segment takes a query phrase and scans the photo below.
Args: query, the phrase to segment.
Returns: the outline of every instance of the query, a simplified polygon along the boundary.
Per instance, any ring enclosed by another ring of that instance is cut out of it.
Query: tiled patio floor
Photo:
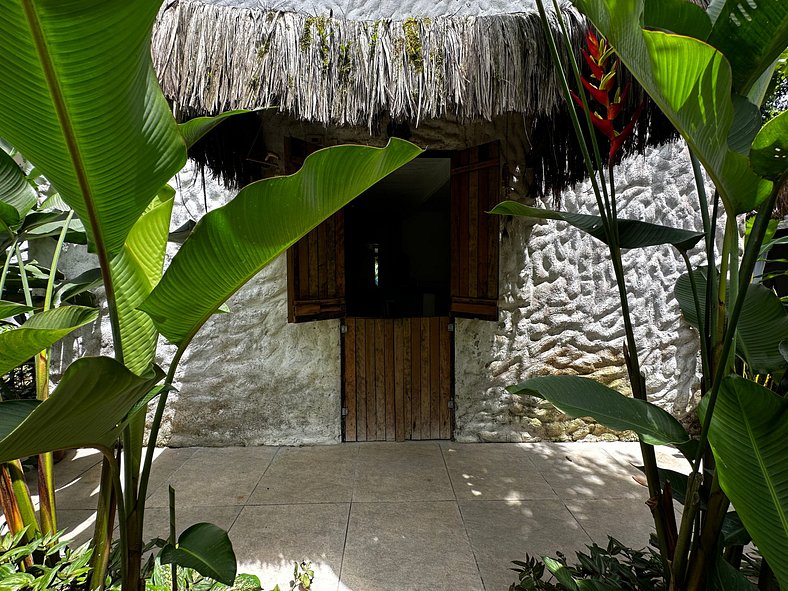
[[[506,591],[515,578],[509,563],[528,554],[568,553],[594,541],[605,544],[608,533],[635,547],[646,546],[651,528],[646,489],[633,481],[640,451],[635,443],[521,444],[458,444],[452,442],[374,443],[299,448],[194,448],[161,450],[155,462],[146,517],[146,537],[167,535],[167,482],[175,486],[179,530],[197,521],[210,521],[229,530],[239,561],[239,572],[258,573],[267,589],[278,583],[285,589],[295,561],[312,560],[316,574],[313,588],[317,591],[441,591]],[[98,453],[83,451],[71,454],[57,466],[59,526],[70,527],[77,541],[85,540],[91,533],[100,467]],[[660,462],[679,470],[682,463],[671,450],[660,450]]]

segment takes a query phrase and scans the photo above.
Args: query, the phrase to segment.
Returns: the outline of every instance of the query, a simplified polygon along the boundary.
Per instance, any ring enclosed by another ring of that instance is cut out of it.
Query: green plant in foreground
[[[85,588],[89,577],[92,551],[86,544],[74,550],[69,549],[66,542],[60,540],[61,532],[53,534],[38,534],[31,536],[30,541],[26,541],[28,531],[25,529],[15,534],[10,533],[0,536],[0,591],[74,591]]]
[[[197,119],[178,126],[151,70],[150,33],[160,4],[159,0],[94,0],[65,3],[59,0],[11,0],[4,4],[0,30],[5,46],[0,59],[0,137],[20,152],[46,177],[82,223],[105,290],[115,357],[82,357],[67,367],[55,391],[44,401],[0,401],[0,463],[59,449],[88,447],[100,450],[104,457],[92,558],[91,589],[104,588],[116,510],[118,518],[123,591],[141,590],[142,534],[150,468],[167,397],[181,357],[200,328],[244,283],[306,233],[373,184],[420,153],[414,145],[394,139],[385,149],[346,145],[314,153],[297,174],[251,183],[226,205],[209,213],[197,224],[166,270],[162,269],[175,191],[166,184],[186,162],[187,149],[224,117]],[[61,308],[34,316],[18,328],[0,333],[0,376],[85,323],[81,315]],[[177,347],[166,371],[153,364],[160,334]],[[230,545],[221,542],[200,564],[201,571],[233,554]],[[145,409],[158,396],[147,449],[143,446]],[[235,568],[220,577],[232,583]],[[0,192],[0,201],[7,205],[12,199]],[[211,540],[195,537],[194,543],[205,544]],[[191,550],[179,540],[178,550]]]
[[[505,201],[494,212],[566,221],[607,244],[618,287],[625,330],[624,356],[633,398],[588,379],[574,376],[535,377],[508,389],[513,393],[541,396],[572,417],[589,416],[614,429],[631,429],[639,434],[664,579],[669,590],[746,590],[754,587],[738,570],[742,547],[751,537],[764,558],[762,571],[767,579],[771,569],[784,590],[788,586],[788,472],[783,468],[788,452],[788,401],[748,377],[770,375],[776,384],[787,369],[788,317],[775,293],[750,281],[778,194],[788,185],[788,112],[762,123],[760,109],[777,59],[788,45],[788,3],[778,0],[741,1],[712,0],[707,11],[687,0],[575,0],[575,4],[610,44],[616,54],[687,142],[696,179],[702,232],[692,232],[618,217],[612,161],[604,162],[596,141],[591,113],[577,63],[571,63],[573,84],[581,100],[584,126],[575,111],[570,112],[591,180],[599,214],[587,215],[549,211]],[[687,275],[676,285],[676,296],[688,321],[699,329],[702,369],[701,434],[693,438],[672,415],[649,402],[630,315],[621,250],[671,243],[687,264]],[[652,445],[671,445],[682,451],[692,469],[689,477],[659,468]],[[571,104],[570,86],[548,27],[544,27],[554,60],[560,70],[565,98]],[[755,210],[756,215],[743,250],[739,242],[738,217]],[[702,243],[709,266],[698,269],[691,267],[688,251]],[[715,250],[718,221],[724,211],[726,221],[722,251]],[[681,521],[675,524],[673,498],[684,503]],[[703,170],[715,187],[714,195],[706,195]],[[552,7],[564,27],[557,0]],[[537,0],[544,21],[543,0]],[[600,587],[578,583],[581,589]],[[737,512],[728,513],[731,502]]]
[[[518,582],[511,585],[508,591],[576,591],[580,588],[595,591],[619,590],[624,591],[665,591],[661,560],[651,552],[634,550],[625,546],[613,537],[608,537],[607,547],[601,547],[596,544],[587,547],[588,553],[576,552],[577,564],[569,566],[565,557],[559,553],[558,559],[545,558],[543,562],[534,557],[527,555],[525,561],[513,561],[516,566],[513,570],[518,574]]]

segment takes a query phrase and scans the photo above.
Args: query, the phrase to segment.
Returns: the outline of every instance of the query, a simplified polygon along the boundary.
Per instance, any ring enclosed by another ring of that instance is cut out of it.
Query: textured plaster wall
[[[521,219],[508,219],[503,225],[501,247],[500,323],[458,320],[456,338],[456,438],[462,441],[503,441],[610,439],[618,437],[597,424],[569,419],[542,401],[509,396],[504,387],[535,375],[576,374],[592,377],[621,391],[629,391],[622,351],[624,332],[617,289],[604,245],[561,222],[530,223]],[[680,318],[679,308],[671,292],[685,265],[673,247],[663,246],[625,252],[623,258],[640,357],[650,399],[680,418],[686,417],[698,385],[696,335]],[[679,145],[670,145],[629,160],[616,170],[621,216],[688,229],[700,228],[699,216],[695,212],[694,181],[686,152]],[[562,195],[563,209],[592,214],[595,204],[588,182]]]

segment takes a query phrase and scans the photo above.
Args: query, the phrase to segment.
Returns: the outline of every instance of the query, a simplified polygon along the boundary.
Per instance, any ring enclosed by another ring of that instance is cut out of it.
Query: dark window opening
[[[422,157],[391,174],[351,203],[345,210],[346,303],[348,316],[385,318],[448,316],[450,284],[450,158]]]

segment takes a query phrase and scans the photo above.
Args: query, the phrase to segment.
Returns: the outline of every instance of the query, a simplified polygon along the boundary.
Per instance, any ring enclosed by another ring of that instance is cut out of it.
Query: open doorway
[[[348,317],[392,318],[448,316],[450,279],[450,182],[451,160],[445,157],[422,157],[394,172],[358,198],[345,209],[346,303]]]

